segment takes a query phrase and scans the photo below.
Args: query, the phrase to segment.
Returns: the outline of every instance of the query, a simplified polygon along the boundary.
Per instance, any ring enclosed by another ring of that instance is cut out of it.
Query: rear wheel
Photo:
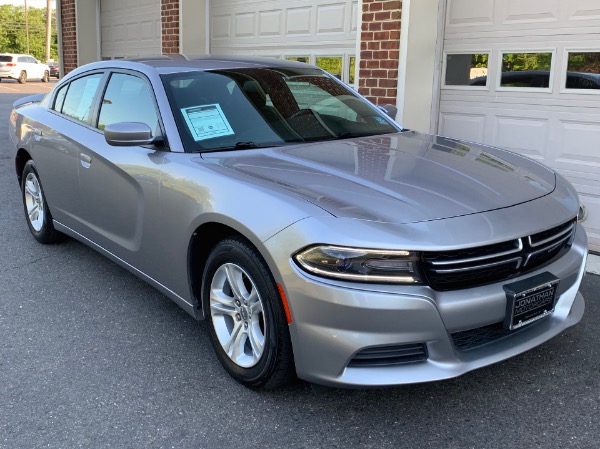
[[[21,84],[23,84],[27,82],[27,74],[25,71],[21,71],[20,76],[19,74],[18,82]]]
[[[34,238],[41,243],[48,244],[57,242],[63,240],[64,234],[56,231],[53,225],[52,217],[47,205],[46,199],[33,161],[29,160],[25,165],[22,174],[22,194],[24,209],[28,226]]]
[[[211,342],[221,363],[227,372],[235,379],[248,387],[270,389],[287,383],[294,378],[292,349],[286,317],[277,287],[266,264],[258,252],[248,242],[241,238],[231,238],[222,241],[214,248],[207,261],[203,278],[203,304],[209,326]]]
[[[46,71],[45,70],[44,75],[41,80],[43,82],[48,82],[50,77],[49,73],[50,72]]]

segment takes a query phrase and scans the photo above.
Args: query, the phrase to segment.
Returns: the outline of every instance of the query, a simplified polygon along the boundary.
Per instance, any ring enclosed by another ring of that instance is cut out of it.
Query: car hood
[[[355,218],[397,223],[411,223],[474,214],[507,207],[533,200],[553,192],[555,185],[555,173],[537,162],[508,151],[456,140],[408,131],[402,133],[288,146],[267,149],[238,151],[204,155],[210,160],[228,168],[279,186],[302,197],[338,217]]]

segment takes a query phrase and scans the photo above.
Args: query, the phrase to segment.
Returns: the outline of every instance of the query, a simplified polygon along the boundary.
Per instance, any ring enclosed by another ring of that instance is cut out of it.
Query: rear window
[[[0,55],[0,62],[12,62],[12,56],[2,55]]]

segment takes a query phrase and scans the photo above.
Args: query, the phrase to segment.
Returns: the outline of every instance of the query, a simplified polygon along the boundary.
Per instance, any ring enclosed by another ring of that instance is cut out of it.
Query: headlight
[[[418,270],[418,254],[414,252],[393,250],[380,250],[342,247],[326,245],[320,245],[307,248],[294,255],[293,258],[297,264],[307,272],[320,276],[343,280],[379,283],[393,283],[412,284],[422,282]]]

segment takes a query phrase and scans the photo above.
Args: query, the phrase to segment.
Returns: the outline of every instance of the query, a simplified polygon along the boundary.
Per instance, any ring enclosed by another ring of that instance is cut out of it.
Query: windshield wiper
[[[374,136],[386,134],[388,134],[391,132],[352,132],[346,131],[337,134],[331,138],[326,140],[341,140],[351,138],[370,136]]]
[[[250,141],[240,141],[232,145],[220,147],[203,149],[199,152],[216,152],[221,151],[240,150],[247,149],[270,148],[277,147],[285,144],[285,142],[269,143],[268,142],[262,143],[258,143]]]

